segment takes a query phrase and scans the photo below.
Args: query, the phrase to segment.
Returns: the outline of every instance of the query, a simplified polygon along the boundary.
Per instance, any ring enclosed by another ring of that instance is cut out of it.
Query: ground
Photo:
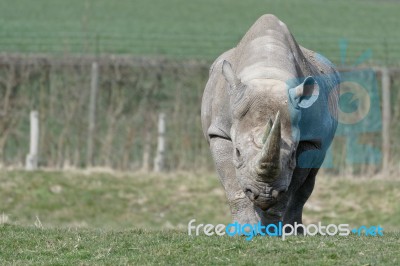
[[[340,178],[323,175],[319,176],[314,194],[306,206],[304,223],[348,223],[352,226],[370,225],[381,225],[384,229],[384,236],[376,237],[340,236],[288,237],[285,241],[277,237],[257,237],[248,242],[242,237],[208,237],[203,235],[199,237],[187,236],[187,223],[192,219],[196,219],[196,223],[230,223],[224,194],[215,174],[171,173],[163,175],[151,174],[81,171],[43,171],[31,172],[1,170],[0,175],[0,199],[2,203],[0,211],[0,237],[2,241],[0,248],[0,258],[4,262],[20,265],[57,264],[154,264],[232,264],[282,264],[357,265],[396,264],[400,261],[400,256],[397,251],[400,244],[399,226],[400,208],[398,204],[400,197],[400,181],[389,178]]]
[[[0,227],[0,234],[2,241],[0,248],[0,255],[2,263],[6,262],[15,265],[46,265],[50,264],[67,265],[83,264],[88,265],[154,264],[169,265],[187,265],[191,264],[200,265],[283,265],[395,265],[399,263],[400,257],[398,250],[400,243],[400,235],[396,233],[389,233],[382,237],[377,238],[369,237],[291,237],[284,241],[279,238],[270,237],[266,238],[259,237],[250,242],[245,241],[242,237],[188,237],[186,233],[172,230],[166,231],[129,230],[117,231],[62,229],[45,229],[7,225]]]

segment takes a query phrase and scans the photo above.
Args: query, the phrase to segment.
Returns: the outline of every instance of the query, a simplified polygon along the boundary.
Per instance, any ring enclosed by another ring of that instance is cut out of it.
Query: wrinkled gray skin
[[[261,220],[263,224],[275,223],[279,221],[292,224],[302,222],[302,210],[313,189],[316,175],[324,159],[326,150],[333,138],[337,125],[337,110],[339,75],[332,64],[328,60],[317,54],[298,45],[284,23],[272,15],[264,15],[255,22],[236,47],[222,54],[211,66],[209,79],[204,92],[201,111],[203,132],[210,146],[211,152],[222,184],[225,189],[233,220],[242,223],[256,223]],[[313,166],[308,168],[297,165],[301,152],[319,148],[319,153],[309,156],[308,160],[313,162]]]

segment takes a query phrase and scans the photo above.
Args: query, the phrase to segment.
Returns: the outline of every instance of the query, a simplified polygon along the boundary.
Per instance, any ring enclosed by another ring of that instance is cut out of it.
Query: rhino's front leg
[[[311,169],[306,169],[302,171],[295,171],[300,174],[296,177],[303,181],[295,187],[289,201],[287,210],[285,216],[285,223],[294,225],[295,221],[298,224],[302,223],[302,218],[303,208],[306,202],[312,193],[315,183],[316,175],[319,169],[320,168],[315,168]]]
[[[225,190],[233,221],[236,221],[241,224],[249,223],[252,224],[258,223],[263,215],[261,210],[254,205],[244,193],[238,182],[234,165],[232,160],[233,148],[231,141],[221,138],[212,138],[210,141],[210,146],[212,154],[220,180]]]

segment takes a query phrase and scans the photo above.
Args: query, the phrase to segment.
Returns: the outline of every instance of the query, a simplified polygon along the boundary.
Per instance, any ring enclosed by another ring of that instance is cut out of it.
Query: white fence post
[[[31,111],[30,114],[30,146],[29,153],[26,158],[26,170],[33,170],[37,169],[38,165],[38,157],[39,135],[39,124],[38,111]]]
[[[160,172],[164,170],[164,165],[165,145],[165,127],[166,129],[165,120],[165,116],[164,112],[159,114],[158,125],[158,135],[157,150],[154,162],[154,171],[156,172]]]

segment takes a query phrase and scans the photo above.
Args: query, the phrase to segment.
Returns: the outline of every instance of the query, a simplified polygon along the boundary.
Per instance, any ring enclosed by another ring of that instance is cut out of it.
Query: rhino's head
[[[287,191],[294,170],[296,166],[296,151],[299,141],[299,133],[298,122],[300,118],[300,108],[307,108],[313,104],[318,97],[319,87],[313,77],[306,78],[304,82],[293,88],[289,88],[285,82],[269,79],[255,79],[242,83],[235,74],[229,62],[223,61],[223,74],[228,84],[227,88],[229,93],[232,119],[231,137],[233,144],[233,159],[236,169],[236,175],[245,194],[262,210],[266,210],[277,202],[282,195]]]

